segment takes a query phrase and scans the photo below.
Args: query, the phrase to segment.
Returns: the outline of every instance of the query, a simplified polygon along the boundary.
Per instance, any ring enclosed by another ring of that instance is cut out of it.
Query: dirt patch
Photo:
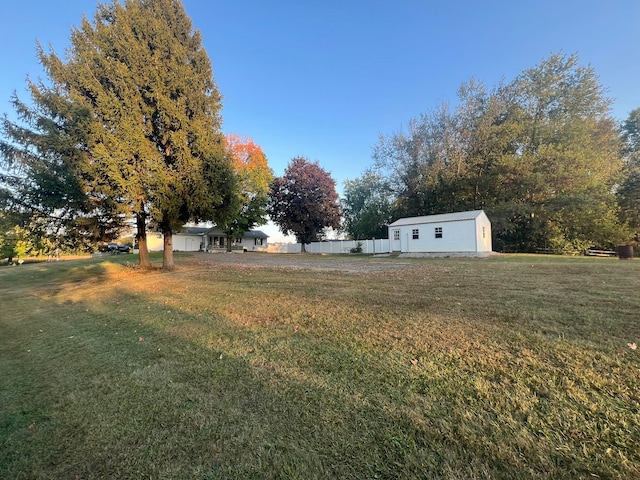
[[[360,256],[341,256],[310,254],[284,254],[248,252],[244,253],[200,253],[194,253],[194,258],[201,262],[222,265],[234,265],[253,268],[273,268],[303,270],[330,271],[339,271],[351,273],[365,273],[404,270],[417,268],[420,266],[414,262],[403,261],[397,258]]]

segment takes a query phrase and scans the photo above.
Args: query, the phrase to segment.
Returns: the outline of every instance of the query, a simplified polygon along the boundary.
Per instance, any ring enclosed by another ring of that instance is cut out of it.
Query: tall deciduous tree
[[[335,189],[335,180],[316,162],[311,162],[303,157],[297,157],[292,159],[285,171],[284,176],[275,178],[271,185],[270,194],[269,214],[274,223],[278,226],[284,235],[293,234],[302,245],[303,253],[305,244],[315,241],[324,228],[329,227],[337,230],[340,225],[340,209],[338,201],[338,195]]]
[[[88,173],[98,183],[107,185],[110,194],[124,200],[136,218],[141,266],[150,266],[146,243],[146,222],[149,217],[159,225],[165,237],[163,264],[166,269],[174,269],[172,233],[186,221],[211,215],[228,200],[231,174],[220,130],[220,96],[213,80],[210,61],[201,43],[200,33],[194,29],[179,0],[127,0],[123,3],[100,4],[92,22],[84,18],[81,26],[72,31],[70,47],[64,61],[53,52],[39,51],[40,58],[55,87],[64,91],[70,100],[87,108],[101,126],[92,133]]]
[[[267,210],[269,187],[273,179],[273,172],[268,165],[267,157],[262,150],[252,139],[235,134],[226,134],[225,141],[227,152],[230,156],[233,169],[235,189],[225,214],[218,219],[217,224],[226,234],[229,240],[227,244],[227,250],[231,251],[232,239],[241,237],[245,232],[258,225],[264,225],[267,221]]]
[[[627,118],[622,125],[621,131],[623,143],[623,153],[625,161],[624,176],[622,181],[617,191],[617,196],[621,211],[621,218],[625,222],[633,229],[636,242],[640,242],[640,108],[630,112]]]
[[[513,81],[489,90],[475,80],[462,85],[459,92],[460,102],[453,112],[445,106],[410,122],[409,131],[382,138],[374,151],[375,164],[379,171],[388,176],[396,194],[394,214],[398,216],[440,213],[469,209],[486,209],[493,221],[494,245],[501,250],[531,251],[543,247],[558,249],[583,249],[594,244],[611,246],[624,234],[620,223],[616,221],[617,208],[613,192],[622,166],[616,125],[609,113],[610,104],[593,69],[579,65],[577,56],[553,55],[537,66],[526,70]],[[598,229],[592,225],[592,218],[604,218]]]
[[[385,238],[387,234],[387,226],[392,220],[391,212],[392,208],[392,195],[391,190],[386,179],[374,172],[366,172],[362,177],[344,182],[344,193],[341,204],[343,219],[342,229],[353,239]]]

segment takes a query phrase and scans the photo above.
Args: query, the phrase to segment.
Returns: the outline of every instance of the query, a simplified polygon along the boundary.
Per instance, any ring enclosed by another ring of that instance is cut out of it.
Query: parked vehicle
[[[132,250],[127,244],[108,243],[99,247],[99,251],[113,254],[124,253],[128,253]]]

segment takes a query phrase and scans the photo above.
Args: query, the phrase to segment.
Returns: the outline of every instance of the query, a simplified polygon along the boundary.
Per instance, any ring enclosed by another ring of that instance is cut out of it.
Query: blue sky
[[[223,98],[223,130],[251,137],[262,146],[276,175],[281,175],[292,157],[301,155],[317,161],[333,175],[340,193],[344,180],[358,177],[371,163],[371,150],[381,134],[389,134],[405,127],[410,119],[445,102],[455,104],[458,86],[473,77],[491,86],[503,79],[509,81],[526,68],[532,67],[553,53],[578,53],[581,63],[594,67],[613,102],[612,115],[622,121],[632,109],[640,107],[640,3],[636,0],[519,0],[437,0],[305,0],[182,0],[186,10],[201,35],[213,65],[213,74]],[[61,53],[67,48],[70,28],[79,24],[83,13],[92,18],[97,2],[93,0],[24,0],[19,2],[1,1],[0,12],[4,27],[0,31],[0,112],[12,114],[9,99],[14,90],[25,99],[25,76],[36,78],[43,73],[35,58],[35,40]],[[275,228],[266,228],[267,233],[276,237]]]

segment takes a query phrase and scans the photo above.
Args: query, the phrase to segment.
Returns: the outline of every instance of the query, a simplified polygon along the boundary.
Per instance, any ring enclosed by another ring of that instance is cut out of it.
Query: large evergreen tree
[[[105,195],[105,188],[98,192],[94,187],[94,182],[86,174],[89,144],[92,130],[97,126],[88,109],[69,100],[60,90],[29,82],[32,105],[24,104],[15,94],[12,101],[18,119],[12,122],[6,115],[0,126],[4,139],[0,143],[0,163],[4,168],[4,173],[0,172],[0,207],[13,222],[28,234],[34,245],[49,245],[53,248],[81,249],[90,250],[98,242],[110,240],[116,236],[123,227],[123,206],[114,195]]]
[[[163,266],[168,269],[173,269],[172,232],[189,220],[213,216],[229,197],[231,171],[220,130],[220,96],[213,80],[210,61],[201,43],[200,33],[195,31],[179,0],[128,0],[99,5],[93,21],[83,19],[81,26],[72,31],[70,47],[64,60],[53,52],[47,53],[40,49],[40,59],[56,89],[62,89],[71,101],[88,109],[101,127],[92,132],[88,175],[95,179],[98,190],[105,186],[108,192],[128,205],[137,222],[141,266],[150,266],[146,243],[146,218],[152,218],[165,235]]]

